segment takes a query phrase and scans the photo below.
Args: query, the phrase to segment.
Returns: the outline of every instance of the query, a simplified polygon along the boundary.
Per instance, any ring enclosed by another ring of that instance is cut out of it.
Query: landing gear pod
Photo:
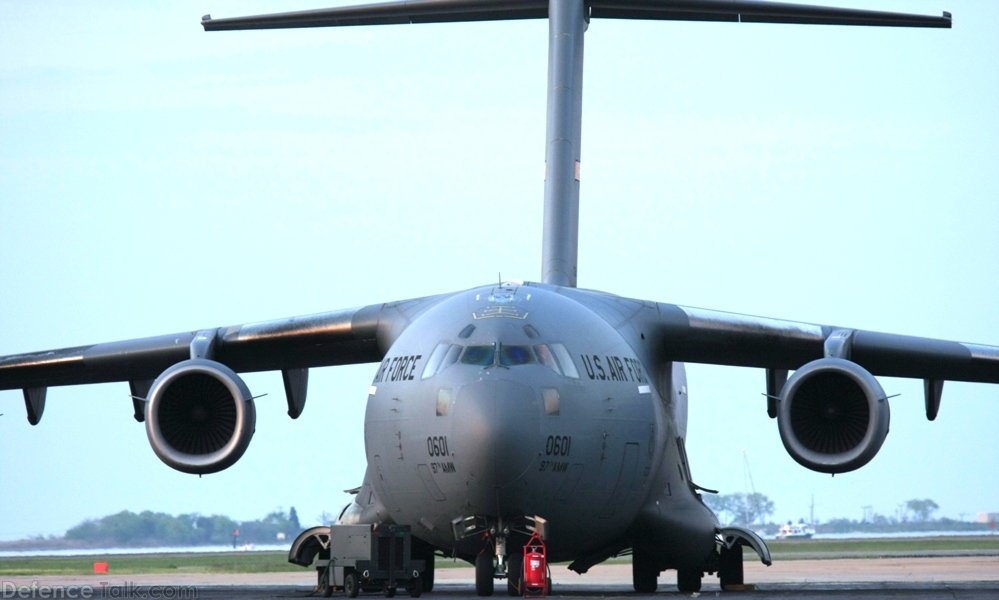
[[[235,463],[244,453],[255,430],[255,408],[248,388],[235,372],[221,363],[204,359],[191,359],[176,364],[164,371],[154,382],[147,397],[146,420],[147,436],[156,455],[167,465],[182,472],[201,475],[221,471]]]
[[[781,394],[778,416],[778,426],[782,441],[789,454],[800,464],[814,471],[833,474],[853,471],[865,465],[877,454],[889,430],[890,410],[884,391],[873,375],[856,363],[838,358],[823,358],[811,362],[798,369],[787,382]]]

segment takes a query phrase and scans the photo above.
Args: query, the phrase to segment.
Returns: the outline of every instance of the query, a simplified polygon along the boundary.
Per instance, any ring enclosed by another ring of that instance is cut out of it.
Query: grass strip
[[[999,551],[999,536],[963,536],[959,537],[891,538],[819,540],[768,540],[767,544],[772,554],[791,557],[796,554],[838,554],[851,555],[862,554],[874,556],[881,554],[897,554],[935,552],[954,552]]]
[[[302,571],[304,568],[288,563],[286,552],[240,552],[236,553],[178,553],[115,555],[97,555],[62,557],[0,557],[0,575],[18,576],[33,575],[79,575],[92,574],[94,562],[108,562],[110,574],[205,573],[257,573],[291,571]]]

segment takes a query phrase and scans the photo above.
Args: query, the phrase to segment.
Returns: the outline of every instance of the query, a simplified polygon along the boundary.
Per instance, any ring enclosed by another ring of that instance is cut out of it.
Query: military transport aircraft
[[[836,474],[861,468],[877,454],[889,430],[889,403],[876,375],[924,380],[926,416],[935,419],[945,380],[999,383],[999,348],[697,309],[576,288],[583,36],[591,20],[603,18],[950,28],[951,18],[741,0],[421,0],[259,16],[201,20],[206,31],[548,18],[550,34],[544,224],[541,282],[507,281],[462,291],[273,321],[200,330],[148,338],[0,357],[0,389],[22,389],[29,423],[41,421],[48,386],[128,381],[137,421],[144,421],[153,452],[170,467],[191,474],[215,473],[234,464],[247,449],[255,429],[254,398],[238,373],[281,370],[290,416],[297,419],[305,406],[309,368],[377,362],[364,420],[367,474],[336,524],[389,522],[410,525],[424,557],[440,550],[475,564],[477,594],[491,595],[496,578],[516,592],[521,557],[518,545],[530,531],[545,531],[551,560],[568,562],[579,573],[612,556],[632,553],[635,591],[655,592],[659,572],[676,568],[681,591],[698,591],[704,573],[718,573],[723,582],[739,583],[743,546],[750,546],[769,564],[767,547],[752,530],[720,526],[691,477],[685,449],[687,398],[684,362],[765,368],[768,410],[790,455],[808,470]]]

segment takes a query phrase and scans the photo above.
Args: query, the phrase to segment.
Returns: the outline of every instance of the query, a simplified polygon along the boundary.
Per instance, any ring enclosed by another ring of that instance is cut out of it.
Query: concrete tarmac
[[[818,560],[785,560],[768,567],[756,562],[745,562],[745,579],[748,589],[744,592],[724,592],[725,597],[763,599],[822,599],[915,598],[929,600],[958,598],[972,600],[999,598],[999,556],[968,556]],[[81,592],[88,589],[90,598],[237,598],[246,599],[314,597],[315,571],[243,574],[211,574],[191,573],[136,575],[115,575],[111,564],[111,573],[82,576],[28,576],[6,577],[0,582],[0,598],[60,597],[55,591],[61,588],[64,597],[84,597]],[[598,565],[581,577],[559,565],[552,569],[554,595],[561,598],[599,598],[639,596],[632,591],[630,563]],[[423,597],[474,597],[474,574],[471,568],[437,568],[435,589]],[[659,578],[659,596],[691,596],[676,593],[674,572],[666,572]],[[700,596],[722,596],[715,576],[705,576]],[[503,581],[497,581],[495,598],[508,597]],[[399,597],[406,597],[406,590],[399,590]],[[368,597],[381,597],[381,594],[363,594]]]

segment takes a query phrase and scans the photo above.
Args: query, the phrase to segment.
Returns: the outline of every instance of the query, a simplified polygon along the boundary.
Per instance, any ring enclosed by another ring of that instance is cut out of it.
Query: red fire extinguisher
[[[545,544],[538,533],[534,532],[523,550],[524,554],[523,592],[524,596],[538,596],[545,597],[550,591],[550,582],[548,575],[546,552]]]

